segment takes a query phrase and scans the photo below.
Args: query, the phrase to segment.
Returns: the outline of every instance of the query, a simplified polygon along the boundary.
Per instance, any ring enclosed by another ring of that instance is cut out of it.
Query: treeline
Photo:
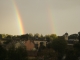
[[[28,60],[27,57],[27,52],[26,48],[21,47],[17,48],[16,48],[13,46],[8,49],[8,50],[2,47],[4,46],[0,45],[0,60]]]
[[[0,39],[7,39],[5,40],[9,39],[12,40],[10,39],[15,40],[49,40],[47,41],[55,39],[57,36],[56,34],[52,34],[43,36],[44,35],[40,34],[37,33],[33,35],[34,34],[28,33],[30,34],[18,35],[13,35],[15,36],[6,34],[0,34]]]

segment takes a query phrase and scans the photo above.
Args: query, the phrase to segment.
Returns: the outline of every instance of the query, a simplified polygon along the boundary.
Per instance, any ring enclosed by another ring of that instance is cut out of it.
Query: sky
[[[17,18],[15,6],[18,8],[18,11],[20,15],[23,26],[23,29],[25,33],[23,34],[29,33],[36,34],[34,33],[44,34],[42,35],[51,34],[62,35],[67,32],[69,35],[74,33],[78,33],[80,30],[80,0],[0,0],[0,34],[7,34],[16,35],[20,35],[20,26]]]

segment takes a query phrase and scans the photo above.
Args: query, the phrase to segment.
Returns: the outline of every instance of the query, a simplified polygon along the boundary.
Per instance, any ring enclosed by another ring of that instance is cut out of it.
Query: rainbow
[[[47,7],[47,14],[48,12],[47,16],[48,14],[47,18],[48,16],[48,21],[51,29],[50,29],[52,34],[56,34],[55,33],[54,27],[55,29],[54,22],[54,17],[50,6],[48,5],[47,4],[48,9]]]
[[[20,14],[20,13],[16,4],[15,0],[13,0],[13,3],[16,15],[17,20],[19,27],[19,32],[20,34],[24,34],[24,30],[22,20]]]

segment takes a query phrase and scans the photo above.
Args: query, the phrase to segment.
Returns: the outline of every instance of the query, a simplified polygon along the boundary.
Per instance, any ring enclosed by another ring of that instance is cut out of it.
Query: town
[[[76,33],[78,34],[73,34],[69,35],[67,32],[61,36],[57,36],[56,34],[52,34],[43,36],[41,33],[41,35],[37,33],[33,35],[34,34],[29,33],[31,34],[17,35],[13,35],[15,36],[6,34],[0,34],[0,53],[1,51],[0,58],[2,60],[79,60],[80,58],[80,32]]]

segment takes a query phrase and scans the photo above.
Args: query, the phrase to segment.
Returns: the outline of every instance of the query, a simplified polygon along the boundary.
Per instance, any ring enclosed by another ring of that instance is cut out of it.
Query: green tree
[[[54,53],[56,52],[52,49],[45,49],[47,48],[44,49],[39,52],[38,51],[38,56],[42,57],[44,60],[57,60],[57,53]]]
[[[45,35],[46,41],[49,42],[51,41],[50,35]]]
[[[35,40],[39,40],[40,36],[37,32],[35,35],[34,33],[34,38]]]
[[[13,36],[10,35],[6,36],[6,39],[12,39],[12,37]]]
[[[21,35],[20,38],[22,40],[26,40],[24,39],[28,40],[29,35],[27,34],[23,34],[25,35]]]
[[[78,36],[79,42],[80,44],[80,32],[78,32]]]
[[[65,60],[77,60],[77,54],[76,56],[74,48],[67,48],[66,51],[66,56]]]
[[[54,52],[58,53],[58,59],[61,60],[63,56],[65,53],[64,53],[67,46],[67,42],[66,41],[62,39],[56,38],[56,39],[52,41],[52,48],[56,51]]]
[[[6,51],[7,53],[6,49],[3,48],[1,44],[0,46],[0,60],[6,60]]]
[[[12,40],[11,39],[7,39],[4,43],[5,44],[9,44]]]
[[[7,37],[6,36],[5,34],[2,34],[2,37],[3,39]]]
[[[33,40],[33,34],[29,33],[28,35],[28,39],[31,40]]]
[[[41,33],[40,38],[40,40],[44,40],[44,37]]]
[[[8,56],[7,55],[7,60],[27,60],[27,52],[26,48],[18,47],[20,48],[15,49],[14,46],[9,49],[7,54]]]
[[[55,34],[51,34],[50,36],[51,40],[53,40],[57,38],[57,35]]]
[[[75,52],[76,56],[79,57],[80,57],[80,43],[77,43],[73,45]]]
[[[0,39],[2,39],[2,34],[0,34]]]
[[[67,38],[72,39],[77,39],[78,38],[78,34],[72,34]]]

